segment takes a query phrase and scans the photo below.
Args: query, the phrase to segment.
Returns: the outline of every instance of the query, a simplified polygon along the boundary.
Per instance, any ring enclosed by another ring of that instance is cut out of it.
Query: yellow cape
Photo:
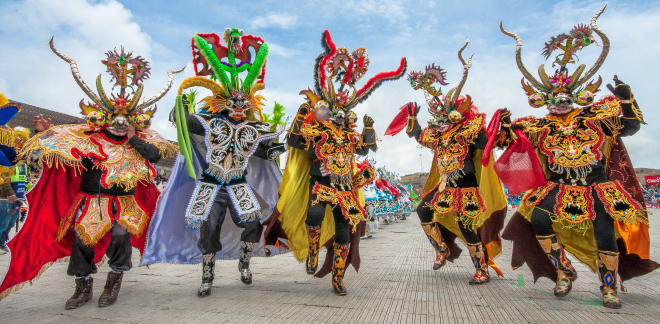
[[[285,168],[278,192],[280,196],[277,207],[280,213],[278,218],[284,231],[285,231],[290,247],[293,251],[296,258],[301,262],[307,258],[308,250],[308,243],[307,232],[305,222],[307,216],[309,196],[309,186],[311,162],[307,154],[304,150],[294,148],[290,148]],[[320,246],[324,246],[327,241],[335,235],[335,225],[331,207],[327,205],[324,219],[321,225],[321,231]],[[358,189],[355,193],[361,205],[364,206],[365,202],[362,189]],[[354,171],[358,168],[354,164]]]
[[[507,208],[507,201],[500,181],[494,169],[494,154],[492,154],[487,168],[482,167],[481,161],[483,154],[483,150],[479,149],[474,151],[473,161],[475,168],[477,181],[486,206],[486,212],[479,216],[475,223],[477,227],[481,226],[491,215],[494,212]],[[434,220],[453,233],[465,243],[465,240],[461,233],[457,222],[454,221],[457,213],[440,214],[436,212],[434,215]],[[497,242],[484,242],[489,255],[489,265],[501,276],[501,272],[494,261],[501,253],[501,245]],[[434,157],[432,166],[428,176],[424,191],[425,194],[434,189],[442,180],[440,175],[437,171],[436,160]]]

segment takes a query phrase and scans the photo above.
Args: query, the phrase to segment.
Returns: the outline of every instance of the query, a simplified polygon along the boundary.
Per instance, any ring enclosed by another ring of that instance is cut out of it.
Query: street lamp
[[[422,151],[424,147],[424,146],[418,144],[416,147],[420,149],[420,154],[419,152],[420,160],[420,172],[422,172],[424,171],[423,166]]]

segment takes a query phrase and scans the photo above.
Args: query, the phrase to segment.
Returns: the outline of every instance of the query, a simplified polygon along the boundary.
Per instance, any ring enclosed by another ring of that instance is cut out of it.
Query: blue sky
[[[146,82],[146,96],[152,97],[165,85],[166,71],[188,65],[186,72],[175,77],[175,89],[184,78],[192,75],[190,37],[199,32],[221,32],[227,27],[234,27],[264,38],[271,50],[267,63],[266,88],[262,93],[267,98],[266,111],[277,101],[285,106],[289,115],[293,115],[303,100],[298,91],[312,86],[314,58],[321,52],[320,37],[323,29],[329,29],[337,46],[352,49],[365,46],[371,62],[369,71],[362,82],[377,72],[395,69],[402,55],[408,58],[409,69],[421,70],[428,64],[435,63],[446,69],[450,87],[458,84],[462,70],[456,54],[468,36],[471,42],[464,54],[474,53],[473,66],[463,92],[471,95],[481,111],[491,114],[498,108],[507,107],[517,116],[533,115],[542,116],[547,111],[529,107],[520,85],[521,76],[514,59],[515,41],[499,33],[498,22],[503,19],[505,28],[521,35],[523,42],[523,59],[528,69],[534,71],[542,63],[541,48],[550,37],[570,30],[576,23],[587,23],[606,1],[317,1],[255,1],[251,2],[177,1],[119,1],[43,0],[9,1],[0,3],[0,41],[3,51],[0,67],[0,90],[12,99],[71,114],[79,114],[78,102],[85,96],[72,78],[67,64],[51,53],[46,44],[54,34],[56,48],[78,62],[81,73],[89,85],[102,71],[106,82],[110,79],[100,61],[106,51],[122,45],[150,61],[152,69],[151,79]],[[659,118],[654,87],[660,69],[656,61],[660,53],[660,3],[647,1],[609,1],[607,9],[599,20],[599,25],[610,38],[612,46],[607,60],[599,72],[607,84],[615,73],[631,85],[648,123],[637,135],[625,139],[635,166],[660,168],[660,161],[653,138],[660,138]],[[416,101],[425,108],[423,93],[411,89],[405,79],[386,83],[355,111],[359,115],[368,114],[375,119],[377,132],[381,135],[400,107],[408,101]],[[394,137],[381,136],[380,149],[374,156],[378,163],[402,174],[420,171],[420,151],[413,140],[400,133]],[[168,138],[175,139],[176,131],[166,119],[167,112],[172,108],[174,90],[158,103],[159,110],[153,127]],[[580,62],[591,66],[599,53],[599,47],[590,47],[579,53]],[[433,155],[428,149],[422,152],[422,170],[428,170]],[[421,120],[427,120],[431,116],[423,110]],[[603,86],[599,95],[609,94],[608,90]]]

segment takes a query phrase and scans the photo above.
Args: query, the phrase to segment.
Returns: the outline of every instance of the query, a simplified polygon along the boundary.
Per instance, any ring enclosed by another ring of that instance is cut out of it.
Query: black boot
[[[99,298],[98,305],[100,307],[106,307],[112,305],[116,302],[121,287],[121,283],[123,275],[123,272],[116,273],[111,271],[108,275],[104,290]]]
[[[214,278],[215,258],[215,253],[211,253],[213,254],[208,254],[202,255],[203,263],[203,270],[202,283],[198,291],[198,297],[205,297],[211,294],[211,289]]]
[[[622,307],[622,303],[618,297],[617,290],[617,276],[619,253],[615,252],[598,251],[598,258],[597,262],[599,275],[602,284],[600,289],[603,297],[603,306],[609,308],[618,309]]]
[[[347,291],[343,284],[343,280],[346,268],[346,263],[348,255],[350,248],[350,244],[339,244],[335,243],[334,248],[334,265],[332,271],[332,276],[333,290],[336,295],[342,296],[347,294]]]
[[[240,248],[241,254],[238,265],[238,269],[241,274],[241,282],[249,286],[252,282],[252,274],[250,268],[249,268],[251,256],[252,256],[253,248],[256,243],[242,242],[241,249]]]
[[[75,291],[72,297],[66,301],[65,308],[66,310],[75,309],[83,306],[87,302],[91,300],[93,296],[93,280],[92,276],[87,279],[83,277],[83,278],[75,278],[76,287]]]
[[[316,273],[318,262],[318,257],[320,246],[320,237],[321,225],[317,226],[306,226],[307,231],[308,235],[308,256],[306,262],[306,271],[308,275],[313,275]]]

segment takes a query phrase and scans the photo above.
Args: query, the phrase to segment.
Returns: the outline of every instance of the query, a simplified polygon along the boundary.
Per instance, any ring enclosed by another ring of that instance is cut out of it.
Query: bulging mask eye
[[[99,111],[93,111],[87,114],[87,123],[89,127],[94,128],[101,128],[107,125],[107,119],[105,114]]]
[[[594,100],[594,96],[591,92],[586,90],[582,90],[575,95],[574,98],[575,103],[581,106],[586,106],[592,104]]]
[[[139,114],[133,118],[133,122],[135,126],[136,129],[141,130],[148,128],[150,125],[150,121],[151,117],[148,116],[150,115],[143,114]]]
[[[528,102],[531,107],[535,108],[539,108],[545,105],[546,103],[546,97],[541,93],[537,93],[530,95],[528,98]]]
[[[357,120],[357,116],[354,111],[350,111],[348,115],[348,119],[350,124],[354,124]]]
[[[451,123],[455,123],[459,122],[462,118],[462,114],[459,112],[455,110],[453,111],[451,111],[448,115],[448,119]]]

